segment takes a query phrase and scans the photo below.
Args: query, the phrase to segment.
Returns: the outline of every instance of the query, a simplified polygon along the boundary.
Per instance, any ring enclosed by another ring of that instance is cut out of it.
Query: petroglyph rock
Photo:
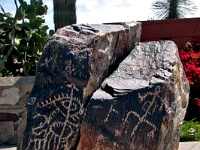
[[[28,111],[26,127],[24,134],[23,140],[19,142],[18,149],[28,150],[33,149],[55,150],[76,149],[79,139],[79,130],[85,107],[87,104],[89,99],[95,90],[98,89],[103,80],[107,77],[110,71],[135,47],[135,43],[139,42],[140,39],[141,27],[140,23],[130,22],[132,23],[101,24],[99,25],[76,25],[68,26],[58,30],[53,36],[47,44],[41,57],[38,68],[33,89],[27,102],[26,107]]]
[[[177,47],[172,41],[162,41],[157,42],[141,43],[132,50],[130,54],[119,66],[116,71],[112,74],[102,83],[100,88],[94,93],[87,107],[81,127],[81,135],[78,150],[150,150],[178,150],[181,128],[187,108],[189,95],[189,85],[183,70],[182,64],[179,58]]]

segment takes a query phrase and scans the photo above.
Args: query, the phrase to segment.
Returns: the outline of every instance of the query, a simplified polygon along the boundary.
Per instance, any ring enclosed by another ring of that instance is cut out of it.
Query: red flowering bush
[[[189,105],[187,110],[186,119],[198,118],[196,119],[200,120],[200,48],[196,48],[190,47],[189,49],[187,48],[182,49],[179,51],[179,55],[183,65],[184,70],[186,74],[188,80],[190,84],[190,96]]]

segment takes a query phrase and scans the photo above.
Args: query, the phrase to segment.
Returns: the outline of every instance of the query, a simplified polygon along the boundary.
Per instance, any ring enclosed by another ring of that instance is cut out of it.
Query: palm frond
[[[184,17],[188,14],[195,14],[193,13],[197,10],[197,6],[190,0],[158,0],[152,4],[152,8],[154,12],[155,18],[164,19],[169,19],[186,18]]]

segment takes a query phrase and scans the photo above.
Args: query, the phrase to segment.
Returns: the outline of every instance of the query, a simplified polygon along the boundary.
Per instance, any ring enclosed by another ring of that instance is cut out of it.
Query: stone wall
[[[21,132],[21,128],[20,124],[24,115],[24,110],[27,99],[31,91],[32,87],[34,83],[35,77],[31,76],[29,77],[1,77],[0,80],[0,145],[17,144],[17,142]]]

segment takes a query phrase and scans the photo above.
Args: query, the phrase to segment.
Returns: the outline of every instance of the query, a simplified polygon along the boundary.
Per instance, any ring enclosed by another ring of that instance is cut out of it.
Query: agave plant
[[[158,0],[152,4],[152,9],[153,9],[155,13],[155,17],[161,19],[172,19],[185,18],[186,14],[192,14],[197,10],[197,6],[190,0]]]

